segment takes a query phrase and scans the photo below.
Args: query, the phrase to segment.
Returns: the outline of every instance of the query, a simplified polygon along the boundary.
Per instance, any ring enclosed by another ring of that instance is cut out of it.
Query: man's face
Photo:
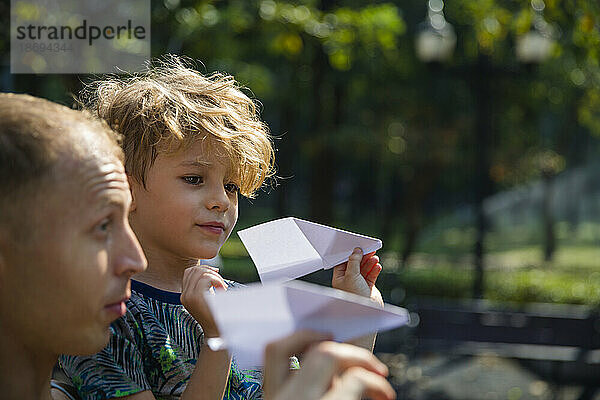
[[[76,161],[71,160],[57,167],[57,184],[30,202],[36,207],[31,210],[32,238],[29,243],[15,246],[15,251],[10,253],[6,264],[10,269],[0,277],[3,303],[0,307],[2,322],[6,324],[28,344],[39,347],[39,351],[50,351],[56,354],[89,354],[99,351],[108,341],[110,323],[125,313],[124,301],[130,296],[129,277],[145,269],[146,262],[140,247],[128,223],[127,217],[131,199],[127,181],[122,164],[113,156],[104,155]]]
[[[230,180],[228,168],[217,160],[206,156],[201,143],[196,143],[186,150],[171,154],[159,154],[154,164],[147,173],[146,188],[132,179],[134,210],[130,216],[131,223],[146,253],[156,255],[162,259],[180,259],[184,260],[207,259],[214,257],[230,234],[237,220],[238,212],[238,186]]]

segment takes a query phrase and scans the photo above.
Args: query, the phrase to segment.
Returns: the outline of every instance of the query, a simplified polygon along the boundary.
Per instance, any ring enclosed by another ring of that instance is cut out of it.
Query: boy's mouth
[[[225,230],[225,226],[223,223],[217,222],[206,222],[208,223],[200,224],[195,224],[199,227],[202,228],[204,232],[221,235]]]

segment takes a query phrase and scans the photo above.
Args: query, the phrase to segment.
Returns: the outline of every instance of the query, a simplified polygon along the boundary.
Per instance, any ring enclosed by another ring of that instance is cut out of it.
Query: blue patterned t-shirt
[[[134,394],[146,390],[151,390],[156,399],[177,399],[181,396],[194,369],[199,352],[204,339],[201,327],[180,302],[180,293],[169,292],[132,280],[132,295],[127,304],[127,311],[125,315],[114,322],[110,327],[111,335],[108,345],[98,354],[91,356],[61,356],[60,361],[62,368],[72,381],[82,399],[106,399]],[[257,399],[262,397],[262,373],[257,370],[240,370],[233,359],[224,399]],[[231,281],[226,281],[229,287],[243,286]]]

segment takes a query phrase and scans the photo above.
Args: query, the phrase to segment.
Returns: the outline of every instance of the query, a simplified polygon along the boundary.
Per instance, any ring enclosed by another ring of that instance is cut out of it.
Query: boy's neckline
[[[181,305],[180,297],[181,293],[177,292],[173,292],[162,290],[142,282],[131,279],[131,290],[156,300],[171,304]]]

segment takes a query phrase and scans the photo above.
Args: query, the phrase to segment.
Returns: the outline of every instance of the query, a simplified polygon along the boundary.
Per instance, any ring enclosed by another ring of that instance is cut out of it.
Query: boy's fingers
[[[206,291],[211,287],[227,289],[227,285],[221,276],[216,272],[210,269],[194,267],[190,267],[184,271],[184,275],[182,288],[184,293],[200,291]]]
[[[382,270],[383,267],[378,263],[372,267],[371,271],[367,274],[365,278],[369,283],[374,284],[375,284],[379,275]]]
[[[360,266],[363,254],[361,249],[357,247],[354,250],[350,256],[348,261],[347,264],[347,272],[352,276],[360,274]]]
[[[215,272],[203,272],[198,278],[195,283],[195,290],[205,291],[212,287],[216,288],[227,289],[227,285],[221,276]]]
[[[210,265],[204,264],[202,264],[197,267],[199,267],[209,269],[216,272],[218,272],[221,270],[217,267],[215,267]]]
[[[218,273],[219,269],[217,268],[205,265],[198,265],[189,267],[184,270],[183,281],[183,286],[191,280],[197,279],[199,278],[199,275],[205,272],[214,272]]]
[[[332,275],[334,280],[337,279],[342,278],[345,274],[347,268],[346,263],[344,263],[339,265],[338,265],[333,268],[333,275]]]
[[[204,291],[207,291],[211,288],[219,289],[219,288],[223,289],[227,289],[227,285],[225,283],[222,278],[213,276],[206,276],[201,281],[200,279],[199,284]]]
[[[374,255],[375,255],[376,251],[375,251],[368,253],[364,255],[361,261],[361,269],[365,263]]]
[[[361,266],[361,275],[366,278],[366,277],[372,269],[379,261],[379,257],[375,256],[373,256],[365,260],[363,257],[363,262]]]

